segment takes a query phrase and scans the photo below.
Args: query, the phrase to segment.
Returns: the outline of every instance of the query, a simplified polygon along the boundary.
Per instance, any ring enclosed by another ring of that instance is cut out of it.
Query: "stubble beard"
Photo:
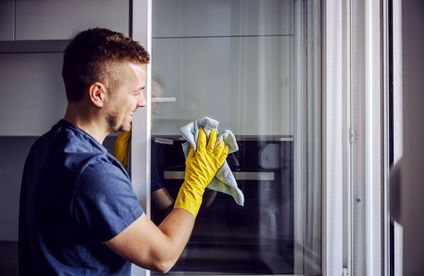
[[[125,124],[124,126],[124,122],[119,123],[118,121],[119,115],[114,112],[110,114],[109,113],[106,119],[110,130],[110,132],[124,132],[129,131],[131,127],[131,122],[128,128]]]

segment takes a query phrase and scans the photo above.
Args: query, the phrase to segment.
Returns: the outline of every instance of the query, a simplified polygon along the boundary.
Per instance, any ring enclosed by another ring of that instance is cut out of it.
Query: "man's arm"
[[[175,264],[187,243],[194,225],[195,218],[191,213],[183,209],[174,208],[171,212],[158,227],[144,214],[111,240],[107,241],[106,245],[118,254],[136,264],[142,267],[164,273],[168,272]]]
[[[158,227],[144,214],[113,238],[106,242],[106,245],[118,254],[125,258],[142,267],[162,272],[168,272],[177,261],[184,248],[187,243],[193,228],[194,222],[202,202],[203,192],[224,162],[228,154],[228,149],[222,140],[216,146],[217,135],[216,131],[211,130],[208,142],[204,130],[200,128],[198,134],[197,149],[195,153],[190,145],[186,163],[185,180],[180,189],[175,202],[174,208],[171,212]]]

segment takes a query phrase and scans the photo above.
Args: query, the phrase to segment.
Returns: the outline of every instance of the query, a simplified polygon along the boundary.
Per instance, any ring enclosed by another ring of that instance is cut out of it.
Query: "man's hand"
[[[217,138],[217,134],[215,130],[211,130],[209,137],[209,141],[207,141],[206,134],[202,128],[199,128],[196,153],[190,146],[186,162],[185,180],[181,187],[175,202],[174,208],[181,208],[186,210],[191,213],[196,217],[202,202],[202,197],[205,189],[209,184],[218,170],[223,164],[228,154],[229,149],[222,140],[215,146]]]
[[[114,155],[118,161],[122,164],[127,171],[128,171],[128,149],[131,138],[131,131],[127,131],[129,132],[121,132],[118,136],[115,143]]]

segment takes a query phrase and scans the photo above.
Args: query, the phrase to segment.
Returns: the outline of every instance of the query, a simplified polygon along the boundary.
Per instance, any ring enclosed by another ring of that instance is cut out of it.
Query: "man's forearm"
[[[162,222],[159,226],[160,230],[169,238],[169,242],[172,244],[171,248],[176,251],[169,252],[172,257],[170,261],[172,263],[171,268],[175,264],[185,247],[189,239],[193,229],[195,220],[194,216],[189,212],[183,209],[178,208],[174,208],[166,218]]]

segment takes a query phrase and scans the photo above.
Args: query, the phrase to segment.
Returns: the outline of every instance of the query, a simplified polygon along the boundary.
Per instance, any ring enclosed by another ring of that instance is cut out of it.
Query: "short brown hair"
[[[62,71],[62,75],[64,82],[68,101],[80,101],[83,97],[86,90],[90,85],[97,81],[105,83],[109,76],[110,70],[107,68],[113,63],[132,62],[142,64],[147,64],[150,60],[149,54],[142,45],[121,33],[102,28],[96,28],[83,31],[77,34],[72,40],[65,50]]]

